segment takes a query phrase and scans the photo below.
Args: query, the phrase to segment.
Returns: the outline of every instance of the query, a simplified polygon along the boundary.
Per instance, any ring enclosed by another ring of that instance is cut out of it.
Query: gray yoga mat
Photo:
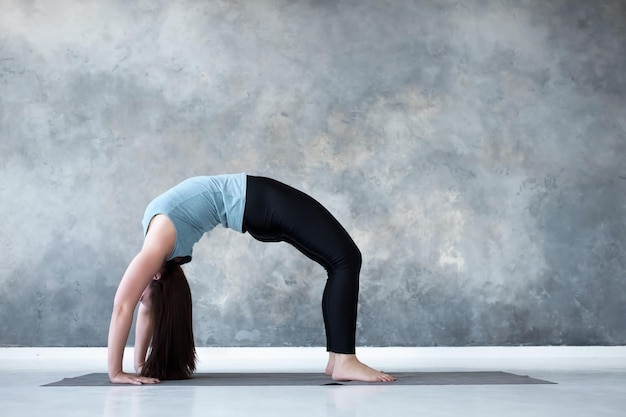
[[[182,386],[312,386],[335,385],[371,385],[373,384],[354,381],[334,381],[329,377],[323,374],[313,373],[197,373],[191,379],[175,381],[163,381],[159,384],[153,385]],[[375,383],[383,385],[487,385],[510,384],[555,384],[552,382],[533,378],[526,376],[497,371],[493,372],[404,372],[392,373],[397,377],[397,381],[393,383]],[[106,373],[92,373],[72,378],[68,378],[42,386],[111,386]]]

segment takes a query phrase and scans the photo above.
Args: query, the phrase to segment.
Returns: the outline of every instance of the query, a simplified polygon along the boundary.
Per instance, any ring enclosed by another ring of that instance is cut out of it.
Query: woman
[[[195,177],[184,181],[153,200],[146,209],[143,221],[145,237],[142,249],[129,264],[116,292],[108,339],[108,371],[111,382],[136,384],[155,383],[162,379],[176,379],[189,378],[195,369],[195,351],[192,332],[191,295],[180,265],[191,260],[193,245],[207,232],[220,224],[265,242],[286,241],[327,270],[328,278],[323,294],[322,305],[329,356],[326,373],[335,380],[355,380],[369,382],[391,382],[396,378],[375,370],[360,362],[355,355],[355,341],[361,253],[343,227],[320,203],[304,193],[272,179],[241,174]],[[137,374],[123,373],[122,360],[136,305],[141,299],[136,326],[135,367]],[[150,344],[151,348],[147,361],[146,354]]]

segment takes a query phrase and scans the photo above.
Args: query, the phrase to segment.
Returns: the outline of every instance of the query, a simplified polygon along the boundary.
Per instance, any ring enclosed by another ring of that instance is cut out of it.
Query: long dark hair
[[[152,281],[150,285],[151,308],[150,317],[153,329],[153,335],[149,355],[141,371],[142,376],[152,377],[164,380],[189,379],[196,368],[196,355],[192,324],[192,302],[190,288],[182,268],[177,264],[168,261],[164,267],[160,279]]]

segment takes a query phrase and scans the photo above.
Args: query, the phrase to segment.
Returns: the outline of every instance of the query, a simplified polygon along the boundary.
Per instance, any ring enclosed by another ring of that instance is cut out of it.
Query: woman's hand
[[[144,377],[139,375],[126,373],[124,372],[120,372],[109,379],[111,382],[117,384],[130,384],[134,385],[153,384],[161,382],[156,378]]]

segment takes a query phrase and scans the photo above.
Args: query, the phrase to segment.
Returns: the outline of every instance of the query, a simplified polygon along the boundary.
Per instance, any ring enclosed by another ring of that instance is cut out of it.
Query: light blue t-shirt
[[[142,222],[145,237],[150,222],[155,215],[164,213],[172,222],[176,230],[176,241],[172,253],[168,256],[167,261],[179,257],[189,257],[186,261],[191,260],[193,245],[198,242],[204,233],[208,232],[220,224],[224,227],[243,233],[243,219],[246,197],[246,181],[247,177],[245,173],[224,175],[192,177],[180,183],[154,199],[146,208]]]

